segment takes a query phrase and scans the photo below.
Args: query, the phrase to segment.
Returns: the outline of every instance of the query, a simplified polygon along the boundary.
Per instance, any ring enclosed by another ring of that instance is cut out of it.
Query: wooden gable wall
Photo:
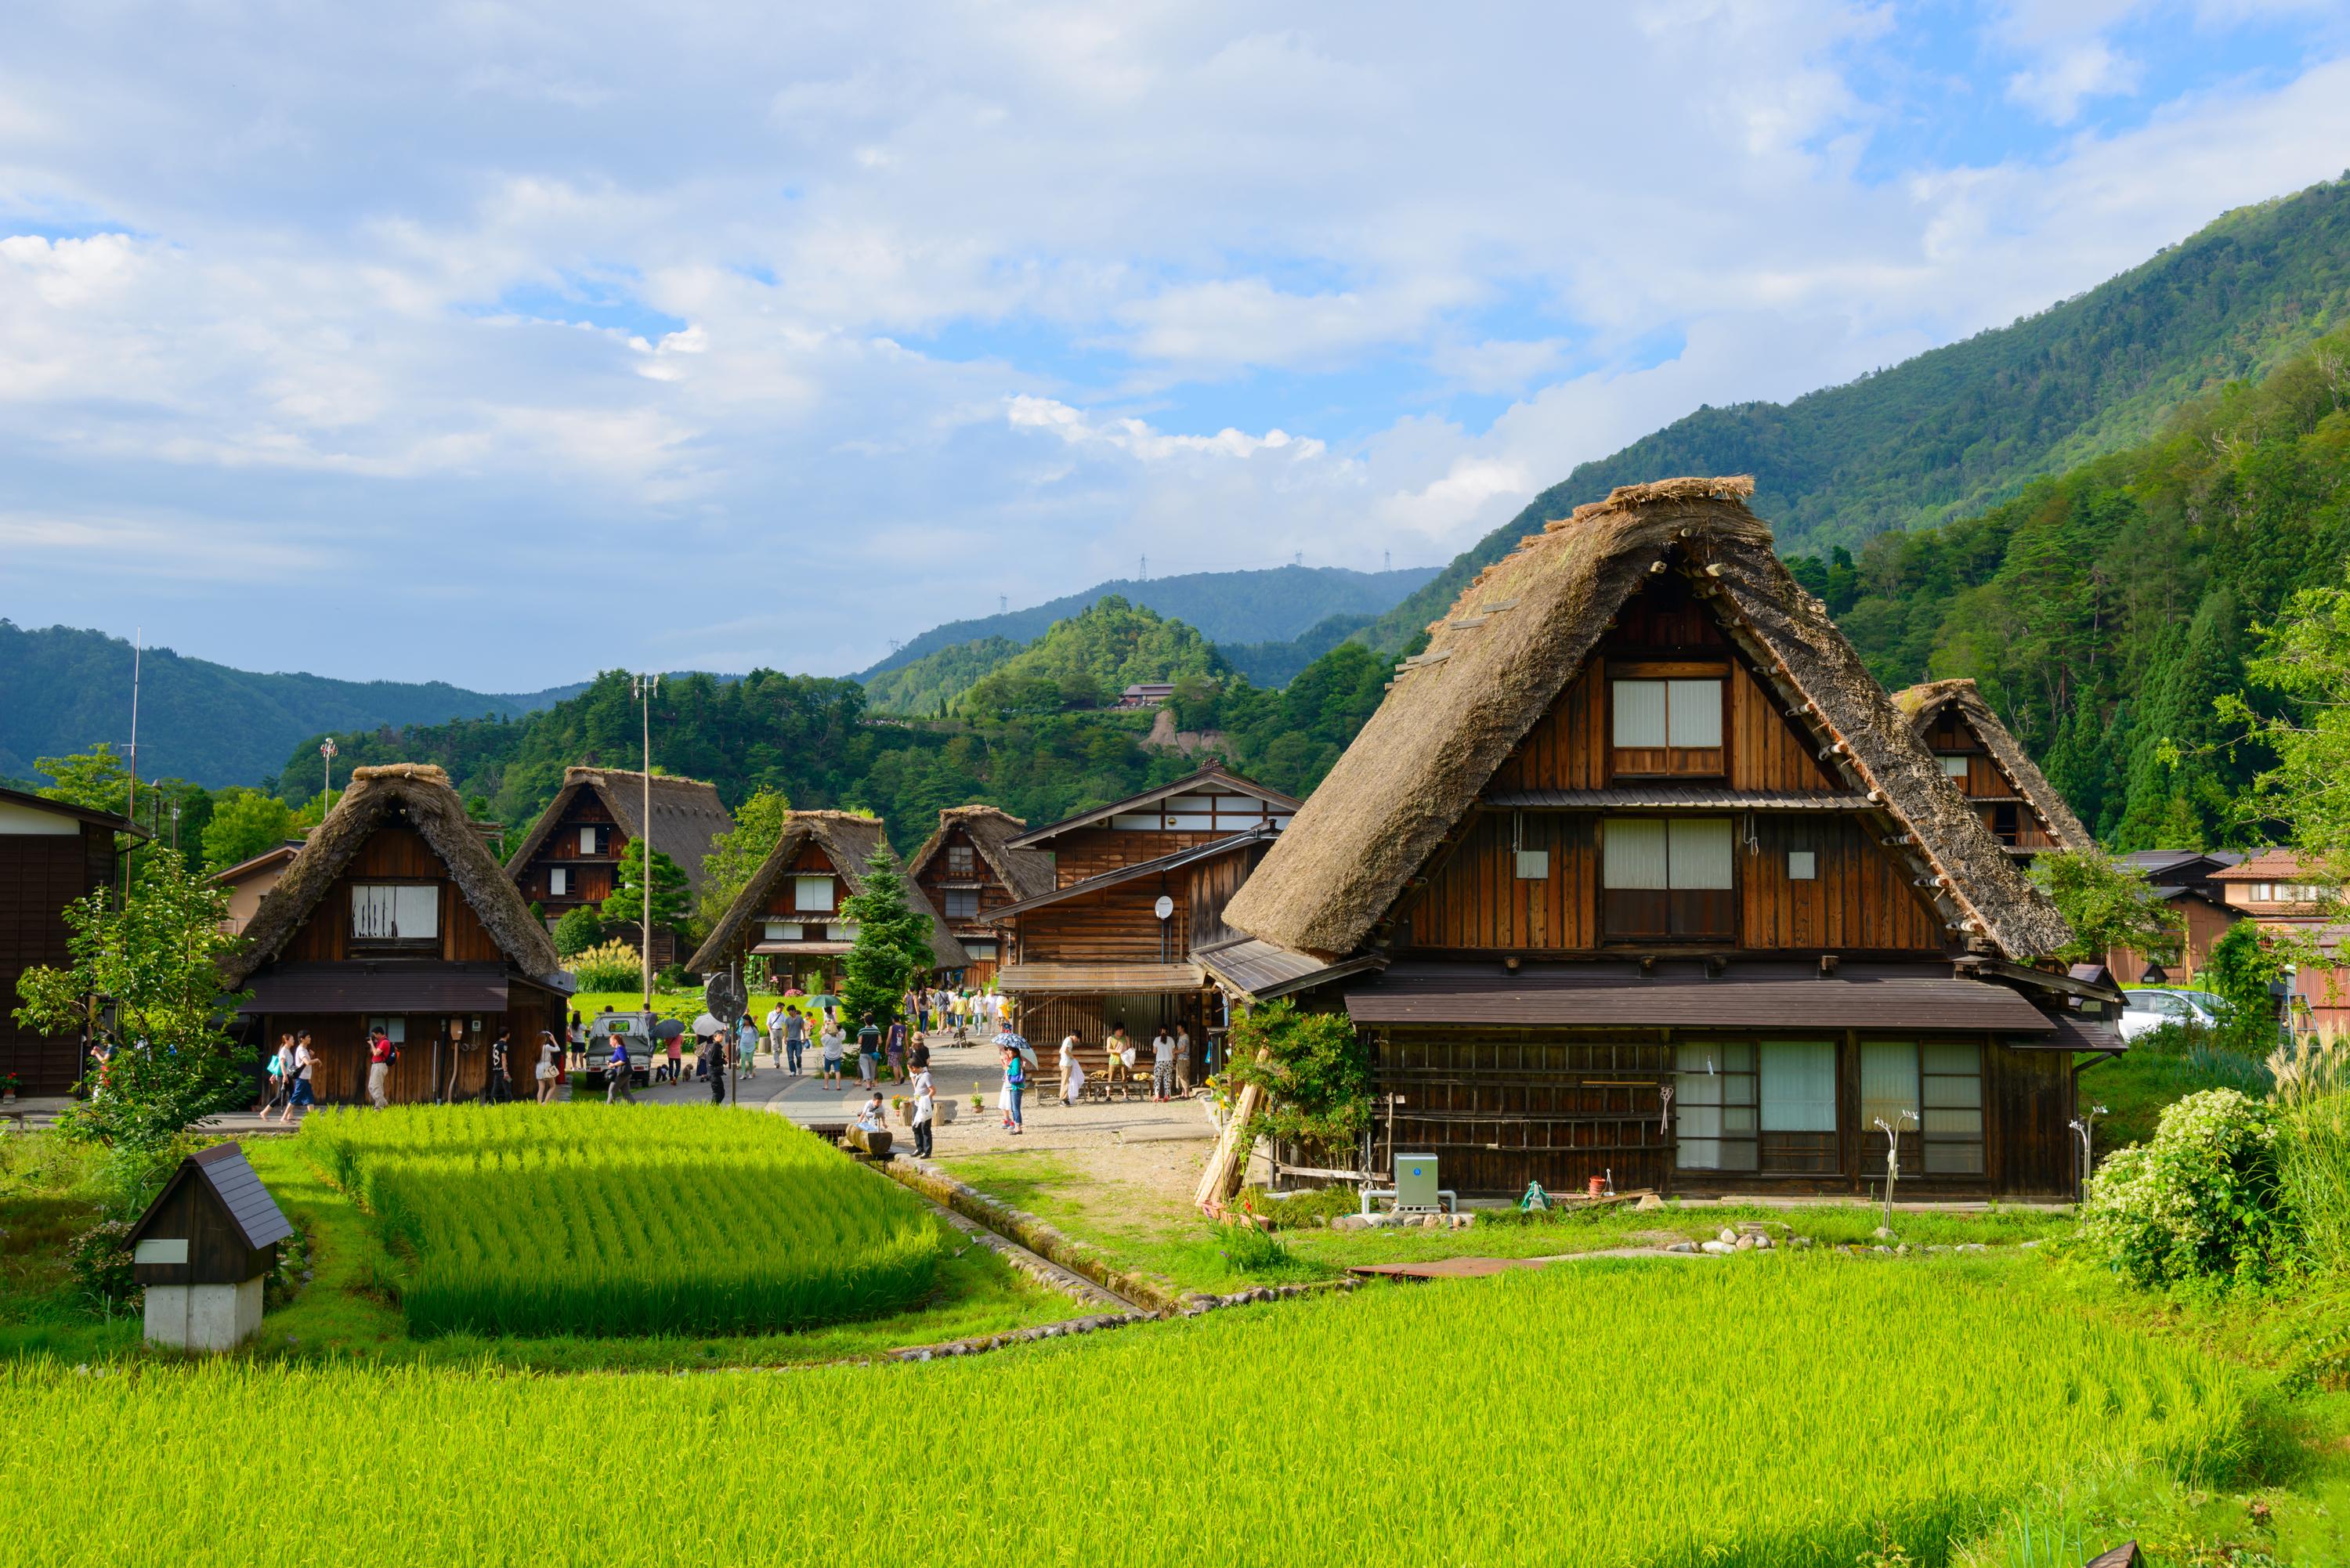
[[[555,915],[578,903],[600,904],[614,889],[617,863],[630,837],[593,788],[578,789],[517,880],[525,900],[541,902]],[[583,826],[608,827],[606,855],[583,857],[579,848],[579,829]],[[558,866],[572,871],[572,891],[565,896],[549,895],[548,871]]]
[[[18,977],[30,967],[69,965],[68,929],[61,914],[67,905],[116,881],[117,857],[111,829],[84,823],[76,831],[49,834],[0,834],[0,1071],[17,1074],[21,1093],[47,1095],[66,1092],[81,1073],[81,1047],[76,1035],[44,1035],[15,1020]]]
[[[951,828],[943,843],[924,867],[918,881],[933,908],[944,915],[949,888],[968,890],[976,883],[978,909],[977,916],[948,921],[955,930],[978,930],[988,926],[992,912],[1016,901],[962,825]],[[949,870],[951,852],[958,848],[969,851],[972,867],[967,875]]]
[[[504,956],[430,844],[412,827],[387,823],[374,830],[281,950],[280,959],[290,961],[342,961],[381,958],[381,950],[351,948],[352,885],[369,882],[431,883],[440,888],[440,947],[435,958],[453,962],[500,962]]]
[[[828,922],[839,921],[839,907],[851,894],[850,886],[825,850],[813,837],[804,842],[770,890],[763,910],[763,919],[825,919]],[[832,904],[828,909],[802,911],[798,905],[795,877],[802,875],[828,875],[835,878]],[[754,930],[750,940],[759,940]]]
[[[1967,773],[1952,780],[1967,798],[1985,803],[1978,813],[1985,826],[1997,838],[2018,848],[2043,849],[2057,847],[2057,840],[2022,791],[1984,743],[1972,723],[1955,703],[1947,704],[1924,737],[1929,749],[1939,755],[1960,755],[1966,758]],[[2011,807],[2002,822],[2002,806]]]

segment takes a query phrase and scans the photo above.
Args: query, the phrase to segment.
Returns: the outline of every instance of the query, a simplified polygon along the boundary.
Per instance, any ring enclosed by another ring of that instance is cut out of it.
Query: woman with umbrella
[[[1002,1099],[1004,1114],[1003,1127],[1015,1137],[1023,1131],[1023,1096],[1032,1054],[1024,1037],[1007,1031],[993,1038],[1003,1054],[1004,1079]]]

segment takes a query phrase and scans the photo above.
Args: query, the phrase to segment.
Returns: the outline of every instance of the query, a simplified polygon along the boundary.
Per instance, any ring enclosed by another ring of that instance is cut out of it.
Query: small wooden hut
[[[889,852],[882,823],[877,818],[835,810],[806,810],[789,813],[777,842],[687,965],[702,974],[724,971],[752,956],[767,959],[777,989],[794,988],[809,994],[838,995],[842,961],[855,945],[856,929],[840,912],[845,900],[865,890],[868,861],[876,849]],[[967,955],[919,886],[908,879],[909,906],[931,918],[931,951],[937,970],[954,971],[964,968]]]
[[[225,1352],[252,1335],[262,1321],[265,1276],[277,1262],[278,1246],[294,1230],[244,1157],[239,1144],[220,1144],[186,1157],[129,1233],[135,1282],[144,1289],[145,1337],[151,1342],[191,1349]]]
[[[561,1034],[569,981],[546,931],[487,848],[442,768],[406,763],[357,768],[342,798],[287,865],[245,926],[246,949],[224,965],[224,990],[251,992],[242,1016],[255,1040],[273,1046],[280,1034],[308,1028],[320,1057],[313,1089],[321,1103],[357,1101],[365,1092],[368,1033],[380,1024],[401,1047],[389,1086],[396,1100],[419,1101],[479,1093],[485,1080],[487,1043],[502,1026],[509,1030],[520,1062],[542,1028]]]
[[[2112,983],[2047,961],[2070,935],[1828,618],[1779,561],[1743,479],[1687,479],[1626,487],[1532,535],[1472,582],[1397,676],[1384,702],[1223,913],[1241,940],[1219,949],[1214,972],[1237,1002],[1282,994],[1348,1013],[1371,1052],[1382,1103],[1378,1147],[1437,1153],[1446,1185],[1485,1194],[1581,1188],[1589,1177],[1682,1193],[1860,1192],[1883,1177],[1892,1127],[1906,1193],[2072,1196],[2074,1062],[2119,1052]]]
[[[548,928],[575,907],[599,907],[613,892],[619,861],[629,843],[650,834],[652,847],[675,860],[697,899],[703,886],[705,860],[713,839],[735,826],[712,784],[656,774],[650,782],[650,815],[648,825],[646,776],[638,772],[575,765],[567,769],[562,785],[508,860],[506,868],[526,902],[536,902],[545,912]],[[656,966],[675,962],[678,947],[675,931],[664,927],[652,933],[651,954]]]
[[[1025,823],[992,805],[974,804],[941,809],[937,828],[910,859],[909,872],[967,954],[966,968],[948,975],[948,982],[986,987],[999,971],[998,933],[992,918],[1003,908],[1049,890],[1056,884],[1053,860],[1048,853],[1010,847],[1010,841],[1025,830]]]
[[[2062,797],[1990,707],[1972,679],[1953,679],[1910,686],[1892,698],[1960,793],[1974,805],[1985,828],[2006,851],[2024,864],[2043,849],[2077,850],[2092,847],[2095,841]]]

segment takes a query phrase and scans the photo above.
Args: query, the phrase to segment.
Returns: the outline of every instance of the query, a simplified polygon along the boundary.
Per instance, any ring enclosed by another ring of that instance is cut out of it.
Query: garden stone
[[[1797,1235],[1790,1238],[1788,1244],[1799,1249],[1808,1249],[1814,1245],[1813,1238]]]
[[[1695,1254],[1699,1250],[1698,1244],[1692,1241],[1679,1241],[1669,1244],[1663,1249],[1666,1252],[1684,1254]]]
[[[1894,1248],[1895,1255],[1899,1256],[1907,1256],[1910,1254],[1912,1249],[1906,1243],[1902,1243]]]
[[[1890,1254],[1893,1250],[1881,1244],[1871,1248],[1872,1252],[1877,1254]]]
[[[1650,1211],[1663,1209],[1665,1205],[1664,1200],[1655,1193],[1649,1193],[1641,1197],[1635,1205],[1636,1211]]]
[[[1894,1239],[1895,1234],[1888,1227],[1880,1226],[1872,1231],[1872,1236],[1878,1241],[1890,1241]]]
[[[1771,1238],[1766,1235],[1756,1235],[1752,1240],[1755,1250],[1771,1250],[1774,1244]]]
[[[1731,1255],[1737,1250],[1732,1244],[1717,1240],[1703,1242],[1700,1250],[1705,1253],[1712,1255]]]
[[[1751,1235],[1739,1235],[1733,1245],[1733,1251],[1742,1251],[1753,1250],[1756,1244],[1756,1238]]]
[[[1727,1244],[1734,1244],[1738,1238],[1737,1231],[1725,1227],[1719,1234],[1718,1240]]]

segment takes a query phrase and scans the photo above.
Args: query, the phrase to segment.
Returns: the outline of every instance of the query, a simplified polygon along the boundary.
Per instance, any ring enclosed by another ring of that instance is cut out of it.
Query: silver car
[[[2196,990],[2129,990],[2126,994],[2126,1006],[2117,1023],[2123,1039],[2127,1042],[2166,1024],[2189,1025],[2214,1031],[2219,1025],[2221,1002],[2215,994]]]
[[[656,1050],[655,1039],[650,1031],[657,1018],[640,1012],[613,1012],[599,1015],[588,1023],[588,1064],[600,1075],[610,1055],[610,1038],[615,1032],[621,1033],[635,1083],[649,1084]]]

